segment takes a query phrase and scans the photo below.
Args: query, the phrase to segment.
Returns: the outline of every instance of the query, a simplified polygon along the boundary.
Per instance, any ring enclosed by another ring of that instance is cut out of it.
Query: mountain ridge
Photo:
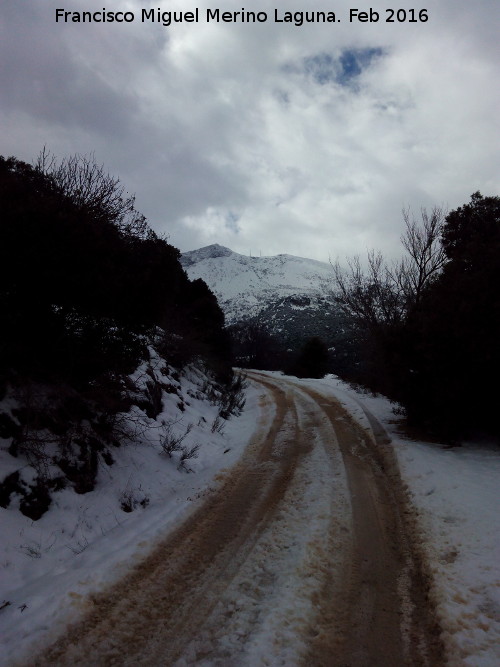
[[[199,249],[186,252],[181,255],[180,261],[191,280],[199,278],[203,279],[216,296],[224,312],[229,325],[242,321],[253,320],[266,311],[272,310],[286,302],[292,310],[311,307],[315,310],[325,305],[325,301],[333,304],[333,272],[330,265],[320,261],[286,254],[258,257],[241,255],[222,245],[213,244]]]

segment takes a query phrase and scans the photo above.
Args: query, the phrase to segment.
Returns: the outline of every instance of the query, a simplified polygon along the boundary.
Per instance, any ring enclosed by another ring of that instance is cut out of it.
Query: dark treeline
[[[280,370],[298,377],[322,378],[328,372],[339,372],[335,362],[335,356],[330,354],[326,343],[319,336],[311,336],[304,339],[299,338],[295,341],[286,341],[294,347],[287,347],[282,338],[270,332],[264,324],[257,321],[247,321],[230,326],[229,330],[236,362],[240,367],[267,370]]]
[[[370,253],[366,267],[357,259],[350,260],[348,268],[335,267],[339,303],[352,324],[356,345],[356,354],[348,374],[353,379],[400,402],[405,409],[410,422],[450,438],[465,437],[480,433],[500,435],[496,386],[500,367],[500,305],[499,286],[500,264],[500,198],[474,193],[469,203],[445,215],[439,208],[429,214],[423,210],[421,223],[405,213],[406,231],[402,238],[405,254],[401,262],[390,265],[378,254]]]

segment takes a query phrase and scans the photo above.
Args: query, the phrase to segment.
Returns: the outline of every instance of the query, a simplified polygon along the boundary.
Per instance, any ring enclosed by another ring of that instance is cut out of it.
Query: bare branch
[[[145,217],[135,210],[135,196],[129,195],[121,184],[119,179],[112,176],[104,170],[104,167],[96,162],[94,154],[86,155],[77,154],[63,159],[58,163],[54,155],[50,153],[44,147],[37,160],[35,167],[44,174],[51,177],[63,195],[67,196],[78,207],[82,208],[98,222],[109,222],[126,234],[140,238],[156,238],[154,232],[148,227]]]
[[[435,206],[430,213],[422,208],[420,224],[411,216],[409,209],[402,212],[406,228],[401,240],[406,254],[401,260],[390,265],[386,263],[381,253],[373,250],[368,252],[366,268],[362,266],[359,255],[347,260],[347,269],[342,268],[338,261],[333,265],[337,294],[337,302],[344,313],[364,328],[372,331],[386,325],[396,325],[403,321],[409,309],[419,302],[424,288],[440,271],[446,259],[440,240],[442,229],[446,215],[441,208]]]
[[[410,217],[410,209],[403,210],[403,216],[406,227],[405,233],[401,236],[401,241],[409,257],[404,259],[402,265],[405,281],[405,290],[407,298],[416,303],[420,300],[424,288],[428,283],[441,269],[445,261],[445,255],[440,240],[442,230],[446,215],[442,208],[435,206],[429,214],[425,209],[421,209],[421,225],[412,217]]]

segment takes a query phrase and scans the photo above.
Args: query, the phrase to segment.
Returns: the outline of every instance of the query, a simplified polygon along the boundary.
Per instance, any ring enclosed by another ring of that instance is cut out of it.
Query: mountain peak
[[[205,259],[224,257],[230,256],[234,254],[232,250],[219,244],[215,243],[201,248],[183,253],[181,257],[181,264],[184,266],[190,266]]]
[[[325,295],[331,293],[332,277],[332,266],[318,261],[284,254],[274,256],[258,257],[241,255],[217,243],[200,249],[184,253],[181,257],[181,262],[191,280],[200,278],[205,281],[217,298],[229,324],[242,319],[250,319],[271,308],[278,303],[286,303],[291,311],[301,311],[309,304],[311,309],[322,308]]]

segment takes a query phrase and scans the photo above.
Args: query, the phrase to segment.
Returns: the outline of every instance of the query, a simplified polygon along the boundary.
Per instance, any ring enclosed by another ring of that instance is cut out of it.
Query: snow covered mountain
[[[332,310],[334,304],[332,295],[333,273],[330,265],[319,261],[283,254],[267,257],[244,256],[218,244],[183,253],[180,260],[190,279],[202,278],[218,298],[219,303],[225,314],[227,324],[251,320],[263,321],[276,333],[282,331],[284,326],[290,327],[297,319],[304,322],[320,314],[324,317]]]

